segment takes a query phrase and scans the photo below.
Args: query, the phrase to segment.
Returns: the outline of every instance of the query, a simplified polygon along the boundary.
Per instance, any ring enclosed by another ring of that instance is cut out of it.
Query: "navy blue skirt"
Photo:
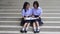
[[[20,25],[22,26],[26,23],[31,23],[31,20],[24,20],[24,18],[22,18],[21,21]]]
[[[34,24],[32,23],[36,21],[36,20],[35,20],[25,21],[24,18],[22,18],[20,24],[20,26],[22,26],[26,23],[24,22],[30,22],[31,27],[32,25]],[[41,19],[40,17],[38,20],[37,18],[37,20],[38,21],[40,26],[44,25],[43,24],[42,20]],[[36,16],[34,17],[39,17],[37,16]]]
[[[35,17],[39,17],[39,19],[34,20],[30,23],[32,24],[32,22],[34,22],[38,21],[40,26],[44,25],[43,24],[43,22],[41,18],[37,15],[33,16]]]

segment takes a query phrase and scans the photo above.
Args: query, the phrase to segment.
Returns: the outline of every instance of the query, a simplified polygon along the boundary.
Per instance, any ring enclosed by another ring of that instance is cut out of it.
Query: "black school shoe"
[[[27,33],[27,31],[26,30],[22,31],[24,30],[20,30],[21,33]]]
[[[24,32],[27,33],[26,29]]]
[[[33,29],[34,33],[38,32],[37,31]]]
[[[39,33],[40,31],[39,29],[39,32],[37,28],[36,31],[34,29],[34,33]]]
[[[34,31],[34,33],[39,33],[41,31]]]
[[[34,31],[34,33],[37,33],[37,31]]]
[[[36,31],[36,33],[39,33],[41,31]]]
[[[24,31],[22,30],[19,31],[22,33],[24,33]]]
[[[39,33],[41,31],[38,29],[36,29],[36,33]]]

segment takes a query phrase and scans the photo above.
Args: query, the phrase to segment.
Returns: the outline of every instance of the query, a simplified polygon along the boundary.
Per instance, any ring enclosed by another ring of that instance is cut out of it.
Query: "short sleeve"
[[[39,7],[40,13],[40,17],[42,14],[42,8]]]
[[[22,11],[22,16],[25,16],[25,12],[23,8]]]

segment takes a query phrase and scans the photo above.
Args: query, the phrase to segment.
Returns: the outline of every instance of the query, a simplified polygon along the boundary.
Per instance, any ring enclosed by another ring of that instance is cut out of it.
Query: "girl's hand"
[[[27,16],[24,18],[29,18]]]
[[[41,16],[38,17],[41,18]]]
[[[38,16],[37,18],[39,18]]]
[[[33,18],[35,17],[33,16],[32,16]]]

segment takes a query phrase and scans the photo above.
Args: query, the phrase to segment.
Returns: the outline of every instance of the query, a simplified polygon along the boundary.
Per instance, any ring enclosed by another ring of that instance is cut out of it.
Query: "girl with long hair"
[[[31,17],[32,13],[32,11],[31,11],[29,2],[25,2],[23,6],[22,13],[22,18],[25,18],[23,19],[30,17]],[[29,20],[23,20],[25,21],[23,27],[21,31],[22,33],[26,33],[30,24],[31,21]]]

